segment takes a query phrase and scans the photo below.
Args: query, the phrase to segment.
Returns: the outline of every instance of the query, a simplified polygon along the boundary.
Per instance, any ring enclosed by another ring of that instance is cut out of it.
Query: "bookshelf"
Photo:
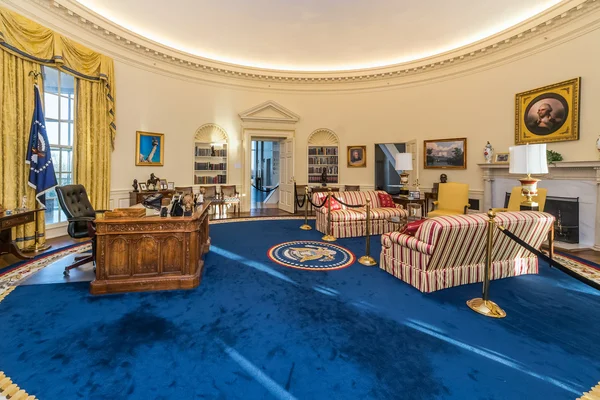
[[[194,166],[194,184],[201,185],[227,184],[228,149],[226,143],[213,143],[201,142],[195,141]]]
[[[327,168],[327,183],[339,183],[339,162],[338,146],[320,146],[308,145],[308,183],[321,183],[321,176],[323,169]]]

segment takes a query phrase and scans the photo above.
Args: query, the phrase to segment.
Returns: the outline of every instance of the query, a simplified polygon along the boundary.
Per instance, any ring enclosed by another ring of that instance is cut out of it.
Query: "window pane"
[[[74,95],[70,95],[69,98],[69,118],[70,120],[74,120]]]
[[[59,144],[58,122],[52,121],[46,121],[46,128],[48,139],[51,145],[55,144]]]
[[[44,95],[44,114],[45,118],[58,119],[58,96],[54,94],[46,93]]]
[[[71,167],[72,169],[72,150],[61,149],[61,161],[60,168],[61,172],[72,172]]]
[[[60,125],[60,145],[63,145],[68,146],[72,144],[69,141],[69,123],[65,122],[61,122]]]
[[[72,75],[62,72],[60,74],[61,94],[65,95],[74,93],[74,78]]]
[[[43,72],[44,74],[43,79],[44,91],[47,95],[47,93],[58,93],[58,84],[59,86],[58,77],[58,70],[54,68],[47,67],[43,67]]]
[[[63,120],[68,120],[69,118],[69,101],[68,97],[62,96],[60,98],[60,119]]]
[[[55,171],[56,173],[60,172],[59,167],[60,169],[60,150],[58,149],[52,148],[51,151],[52,161],[54,165]]]
[[[71,173],[62,173],[64,174],[60,174],[59,185],[70,185],[72,181],[71,177]]]

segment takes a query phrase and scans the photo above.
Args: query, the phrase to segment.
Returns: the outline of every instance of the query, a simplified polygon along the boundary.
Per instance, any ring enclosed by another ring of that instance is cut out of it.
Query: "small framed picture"
[[[354,168],[366,167],[366,146],[363,145],[359,146],[347,146],[347,166]]]
[[[409,193],[409,197],[411,197],[413,199],[420,199],[420,191],[410,191]]]
[[[160,189],[163,190],[167,190],[168,186],[167,180],[165,179],[160,179]]]
[[[170,190],[174,190],[175,186],[174,187],[174,182],[168,182],[167,189]]]
[[[509,162],[509,153],[495,153],[494,156],[494,163],[499,164],[508,164]]]
[[[139,186],[142,191],[147,191],[147,187],[146,183],[140,183]]]

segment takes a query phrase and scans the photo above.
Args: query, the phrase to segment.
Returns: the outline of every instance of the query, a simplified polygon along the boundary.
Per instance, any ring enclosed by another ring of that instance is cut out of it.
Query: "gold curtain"
[[[23,196],[27,195],[27,207],[31,209],[38,208],[35,196],[35,190],[28,185],[29,171],[25,163],[29,135],[34,109],[34,79],[28,75],[30,71],[40,72],[40,65],[16,56],[4,51],[0,51],[1,86],[0,99],[0,174],[2,181],[0,188],[0,202],[6,209],[13,209],[21,206]],[[26,224],[13,229],[13,237],[20,247],[33,245],[35,237],[35,224]],[[39,213],[38,228],[39,243],[45,243],[45,227],[43,213]]]
[[[95,209],[108,209],[109,204],[110,176],[111,135],[109,130],[105,128],[107,124],[107,114],[95,112],[97,108],[105,106],[107,99],[101,86],[95,83],[81,79],[77,79],[75,100],[76,104],[75,124],[76,128],[76,139],[74,145],[74,181],[83,185],[86,189],[91,203]]]
[[[92,205],[97,209],[108,208],[110,189],[110,152],[113,147],[116,132],[114,105],[114,64],[111,58],[93,51],[55,32],[5,8],[0,7],[0,60],[2,93],[0,100],[2,112],[0,148],[2,152],[0,192],[0,203],[10,209],[20,206],[20,199],[24,193],[28,196],[28,207],[35,208],[34,190],[27,185],[28,173],[24,162],[34,104],[33,78],[28,75],[29,71],[40,71],[41,65],[51,66],[76,77],[76,106],[74,152],[74,183],[83,184],[87,189]],[[17,241],[34,236],[33,226],[25,232],[16,232]],[[43,219],[39,225],[43,233]]]

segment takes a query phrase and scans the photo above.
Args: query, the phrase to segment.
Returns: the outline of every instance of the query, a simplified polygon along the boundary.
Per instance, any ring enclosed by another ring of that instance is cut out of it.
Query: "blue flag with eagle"
[[[30,168],[29,175],[29,185],[36,190],[36,198],[40,205],[45,208],[45,193],[57,186],[57,182],[51,157],[51,153],[45,125],[45,122],[39,90],[37,85],[35,85],[35,106],[28,145],[26,161]]]

